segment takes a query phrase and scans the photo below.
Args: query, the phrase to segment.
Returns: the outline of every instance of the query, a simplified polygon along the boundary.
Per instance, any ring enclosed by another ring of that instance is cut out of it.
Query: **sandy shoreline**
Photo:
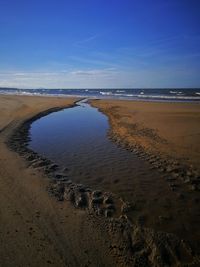
[[[142,148],[147,152],[158,155],[162,155],[176,159],[188,165],[192,165],[199,170],[200,162],[200,145],[199,141],[200,129],[200,103],[184,103],[154,102],[125,101],[117,100],[96,100],[92,101],[93,105],[97,107],[109,117],[112,129],[112,137],[115,139],[121,140],[128,145],[137,146]]]
[[[125,216],[115,220],[107,221],[100,217],[96,218],[94,214],[89,215],[82,209],[76,209],[67,201],[59,202],[54,198],[50,198],[46,190],[49,182],[45,174],[36,168],[29,168],[27,162],[20,157],[17,153],[10,151],[5,143],[15,130],[22,122],[39,113],[52,108],[72,105],[76,99],[37,97],[7,96],[0,96],[0,110],[1,114],[0,123],[0,177],[1,191],[0,200],[1,206],[0,213],[1,225],[0,238],[1,244],[5,244],[0,251],[0,265],[5,266],[125,266],[135,266],[138,261],[143,262],[143,266],[164,266],[166,258],[161,254],[167,252],[169,266],[178,266],[180,262],[193,262],[193,256],[189,248],[173,235],[155,233],[154,231],[129,224]],[[74,187],[69,189],[76,193],[77,188]],[[176,246],[177,254],[173,251]],[[118,229],[123,229],[122,234]],[[70,188],[66,185],[65,190]]]

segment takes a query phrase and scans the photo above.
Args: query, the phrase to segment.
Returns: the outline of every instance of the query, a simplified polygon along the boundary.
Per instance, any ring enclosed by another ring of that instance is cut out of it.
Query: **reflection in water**
[[[107,117],[96,109],[92,107],[88,104],[80,101],[78,106],[50,114],[34,122],[31,128],[31,137],[30,148],[52,160],[62,167],[67,167],[69,170],[69,174],[72,180],[84,183],[86,180],[88,185],[93,185],[102,187],[104,185],[106,189],[116,183],[123,179],[131,178],[138,172],[143,172],[144,162],[138,159],[134,154],[123,149],[117,146],[107,138],[107,134],[109,126]]]

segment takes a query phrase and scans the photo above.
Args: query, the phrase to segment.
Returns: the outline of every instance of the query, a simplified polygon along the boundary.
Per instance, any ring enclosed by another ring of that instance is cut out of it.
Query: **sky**
[[[200,87],[200,0],[33,0],[0,0],[0,87],[37,88],[153,88]]]

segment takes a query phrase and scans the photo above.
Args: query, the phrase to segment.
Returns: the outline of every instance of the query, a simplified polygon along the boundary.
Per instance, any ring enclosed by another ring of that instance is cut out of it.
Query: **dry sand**
[[[28,119],[46,110],[57,107],[72,105],[76,99],[53,98],[49,97],[7,96],[0,95],[0,186],[1,190],[0,199],[0,266],[101,266],[143,266],[147,267],[174,266],[199,266],[199,260],[187,244],[175,235],[161,232],[134,224],[129,221],[126,211],[133,208],[111,194],[91,190],[79,185],[74,184],[67,181],[51,183],[46,174],[41,168],[34,168],[23,158],[32,156],[29,152],[22,157],[14,151],[8,148],[8,144],[20,125]],[[116,128],[114,123],[119,121],[120,116],[126,121],[131,115],[133,103],[126,104],[122,102],[106,102],[102,101],[94,103],[109,115],[113,127],[113,131],[121,133],[120,127]],[[98,214],[105,212],[108,216],[113,209],[115,215],[110,219]],[[47,190],[50,184],[51,192],[58,198],[50,197]],[[124,109],[127,113],[124,118]],[[123,136],[129,140],[128,135]],[[109,110],[115,111],[109,114]],[[115,114],[113,120],[111,114]],[[41,164],[41,160],[35,163]],[[115,112],[120,110],[120,114]]]

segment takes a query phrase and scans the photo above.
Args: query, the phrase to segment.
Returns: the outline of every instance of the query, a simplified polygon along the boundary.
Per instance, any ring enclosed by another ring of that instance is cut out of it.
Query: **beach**
[[[184,164],[191,165],[199,171],[200,161],[200,145],[199,141],[200,129],[200,107],[199,103],[156,102],[129,101],[109,100],[92,101],[92,104],[97,107],[109,117],[112,130],[112,138],[120,140],[128,145],[141,147],[145,151],[162,157],[168,157],[176,159],[176,158]]]
[[[111,193],[95,191],[67,180],[55,181],[52,185],[50,181],[52,163],[48,163],[48,167],[44,165],[45,159],[39,158],[29,150],[20,150],[20,144],[26,140],[26,136],[18,136],[17,131],[21,135],[20,128],[26,124],[32,118],[36,119],[51,112],[67,107],[72,107],[79,98],[46,97],[32,96],[8,96],[0,95],[0,183],[1,190],[0,199],[0,241],[2,245],[0,251],[0,266],[139,266],[159,266],[183,266],[188,263],[195,264],[190,266],[198,266],[197,247],[199,243],[198,225],[199,211],[197,207],[200,200],[199,195],[199,152],[200,108],[199,104],[180,103],[162,103],[127,101],[111,100],[94,100],[90,102],[108,116],[110,124],[109,137],[120,146],[133,151],[141,157],[162,174],[154,188],[159,188],[159,182],[165,191],[165,183],[169,187],[165,192],[169,198],[172,197],[171,205],[178,200],[182,203],[176,207],[182,209],[173,213],[172,219],[168,216],[160,215],[157,225],[153,222],[142,225],[128,219],[128,213],[132,214],[133,210],[126,201],[122,202],[118,196]],[[167,221],[174,220],[174,215],[181,215],[186,221],[186,238],[193,240],[192,248],[182,240],[184,227],[178,232],[172,223],[170,234],[166,231],[169,227]],[[106,216],[100,216],[97,211],[101,211],[100,206],[114,205],[115,214],[111,219],[107,211]],[[165,176],[173,179],[169,186]],[[146,190],[153,189],[154,183]],[[184,207],[191,208],[186,212]],[[86,204],[82,205],[86,197]],[[164,207],[160,206],[159,211]],[[34,161],[31,166],[30,161]]]
[[[85,266],[91,262],[95,266],[102,265],[113,266],[112,262],[104,249],[104,239],[102,244],[96,229],[93,228],[89,223],[85,214],[80,210],[76,210],[70,205],[64,205],[48,195],[46,188],[48,184],[48,180],[41,172],[28,168],[26,162],[16,153],[10,150],[5,143],[16,127],[26,119],[40,112],[50,108],[61,107],[65,107],[73,104],[78,99],[67,99],[50,97],[0,96],[0,126],[1,130],[0,137],[0,185],[1,189],[0,200],[0,241],[1,245],[0,252],[0,266]],[[107,257],[101,257],[105,254]]]

